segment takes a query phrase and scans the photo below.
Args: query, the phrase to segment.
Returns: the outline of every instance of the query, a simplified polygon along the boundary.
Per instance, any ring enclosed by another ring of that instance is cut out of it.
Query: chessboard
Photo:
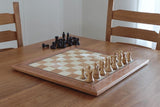
[[[67,48],[60,50],[54,52],[48,55],[39,57],[34,59],[33,59],[14,65],[13,66],[14,69],[39,78],[46,80],[65,86],[84,92],[92,95],[97,96],[103,93],[107,90],[127,77],[139,69],[147,64],[148,64],[149,60],[143,59],[139,59],[133,60],[123,66],[116,69],[111,69],[110,66],[111,68],[110,64],[108,68],[112,70],[107,72],[105,70],[105,62],[111,61],[111,55],[107,55],[104,53],[99,52],[94,50],[84,49],[73,47],[75,48]],[[98,75],[98,78],[94,78],[94,74],[96,71]],[[97,68],[97,70],[100,70],[99,75],[98,73],[99,72],[94,70]],[[100,68],[103,61],[104,63],[101,69]],[[104,70],[102,70],[102,69],[104,65]],[[102,75],[101,73],[106,73]],[[118,64],[117,60],[116,61]]]

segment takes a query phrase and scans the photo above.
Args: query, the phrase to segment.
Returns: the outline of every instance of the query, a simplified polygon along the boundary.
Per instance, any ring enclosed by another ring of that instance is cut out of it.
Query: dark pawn
[[[45,48],[45,44],[43,42],[42,47],[43,48]]]

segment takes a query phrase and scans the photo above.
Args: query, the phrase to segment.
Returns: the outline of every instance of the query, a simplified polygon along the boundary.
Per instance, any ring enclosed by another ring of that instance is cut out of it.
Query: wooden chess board
[[[84,65],[91,65],[91,67],[93,67],[95,62],[100,61],[98,60],[103,59],[108,56],[110,56],[99,52],[77,48],[67,48],[51,53],[50,55],[44,56],[17,64],[12,66],[14,69],[43,79],[62,85],[81,91],[92,95],[97,96],[101,94],[125,78],[139,69],[145,65],[149,62],[149,60],[139,59],[132,62],[120,69],[109,73],[108,72],[106,76],[103,76],[99,79],[91,83],[88,83],[84,81],[84,80],[80,78],[81,74],[81,70]]]

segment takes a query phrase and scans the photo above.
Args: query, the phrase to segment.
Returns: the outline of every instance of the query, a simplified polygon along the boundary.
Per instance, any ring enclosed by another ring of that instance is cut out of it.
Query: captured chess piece
[[[133,60],[131,56],[131,53],[129,52],[128,51],[126,55],[128,63],[132,62]]]
[[[81,71],[82,73],[80,78],[82,79],[86,79],[85,70],[83,67]]]
[[[124,65],[122,61],[122,53],[118,53],[118,65],[119,67],[123,67]]]
[[[66,48],[66,43],[65,39],[63,39],[62,46],[62,48]]]
[[[62,37],[64,40],[65,38],[65,32],[63,32]]]
[[[42,47],[43,49],[48,48],[49,48],[49,44],[44,44],[43,42]]]
[[[123,63],[124,65],[128,64],[128,63],[125,52],[123,52]]]
[[[107,57],[107,61],[106,72],[113,72],[113,69],[111,65],[111,57]]]
[[[93,69],[92,71],[90,66],[88,66],[87,73],[88,75],[86,81],[87,82],[89,83],[94,82],[93,73]]]
[[[99,62],[101,67],[100,68],[100,72],[101,76],[105,76],[106,74],[105,68],[105,64],[104,61],[101,61]]]
[[[69,33],[67,33],[67,40],[66,42],[68,45],[69,41]]]
[[[56,49],[56,47],[55,42],[52,42],[52,45],[49,47],[52,49]]]
[[[96,79],[100,79],[101,77],[97,63],[95,63],[94,66],[94,70],[93,77]]]
[[[69,37],[69,41],[68,45],[71,46],[73,45],[72,41],[73,43],[72,37]]]
[[[58,43],[59,37],[57,36],[55,36],[55,44],[58,45]]]
[[[115,70],[119,69],[118,65],[117,64],[117,56],[115,54],[113,57],[112,66],[113,70]]]
[[[76,38],[76,44],[74,45],[80,45],[79,38]]]

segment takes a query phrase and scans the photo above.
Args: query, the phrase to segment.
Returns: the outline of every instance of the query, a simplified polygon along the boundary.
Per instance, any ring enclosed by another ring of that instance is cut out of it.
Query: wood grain
[[[4,31],[0,32],[0,42],[4,42],[8,41],[17,40],[16,32],[12,31]]]
[[[124,37],[134,38],[137,39],[141,39],[151,41],[156,42],[160,41],[159,38],[159,34],[154,31],[152,31],[140,29],[135,28],[123,27],[117,26],[119,27],[116,27],[112,28],[112,35],[116,35]]]
[[[5,13],[2,14],[1,12],[0,17],[0,25],[11,24],[11,23],[15,23],[15,19],[13,14]]]
[[[134,22],[143,23],[149,24],[160,25],[160,22],[159,17],[160,19],[160,14],[150,13],[138,12],[123,10],[115,10],[117,11],[113,11],[113,19],[124,21]]]
[[[46,49],[42,50],[41,45],[43,43],[51,44],[51,40],[47,41],[43,41],[43,42],[20,48],[14,49],[0,53],[0,60],[1,58],[0,65],[0,106],[4,107],[13,106],[22,106],[31,107],[35,106],[42,107],[52,107],[54,104],[54,107],[74,107],[78,105],[80,107],[84,106],[87,107],[102,107],[106,106],[113,107],[155,107],[159,107],[160,103],[159,101],[160,97],[159,93],[160,87],[160,71],[159,73],[160,65],[159,67],[160,59],[160,51],[137,46],[106,42],[97,40],[80,37],[80,44],[81,42],[80,48],[96,50],[101,51],[106,54],[112,54],[120,49],[127,51],[133,52],[134,59],[140,59],[138,58],[147,59],[151,59],[148,65],[139,70],[135,73],[118,84],[110,89],[99,97],[95,97],[87,94],[52,83],[18,72],[14,71],[11,66],[18,63],[41,56],[51,54],[59,49],[54,50]]]
[[[43,56],[36,59],[32,59],[28,61],[23,62],[12,66],[14,69],[36,77],[56,83],[62,85],[84,92],[88,94],[95,95],[93,96],[98,96],[103,93],[107,90],[115,85],[130,75],[135,72],[142,67],[147,64],[148,64],[149,60],[146,60],[138,59],[133,62],[132,63],[117,71],[108,77],[106,77],[103,79],[97,82],[89,83],[87,83],[83,81],[81,81],[65,76],[58,75],[57,73],[52,72],[48,72],[41,69],[31,67],[31,66],[28,65],[37,61],[37,60],[39,61],[55,55],[60,54],[67,51],[67,50],[71,50],[71,48],[68,48],[52,53],[52,55]],[[91,51],[93,50],[88,50]]]
[[[113,15],[112,13],[113,5],[113,0],[108,0],[108,6],[107,19],[106,33],[106,41],[110,41],[111,30],[111,26],[112,22],[111,24]]]
[[[18,47],[22,47],[23,45],[22,35],[21,24],[20,14],[19,7],[19,3],[17,2],[13,2],[14,13],[15,17],[15,22],[17,34],[17,39]]]

